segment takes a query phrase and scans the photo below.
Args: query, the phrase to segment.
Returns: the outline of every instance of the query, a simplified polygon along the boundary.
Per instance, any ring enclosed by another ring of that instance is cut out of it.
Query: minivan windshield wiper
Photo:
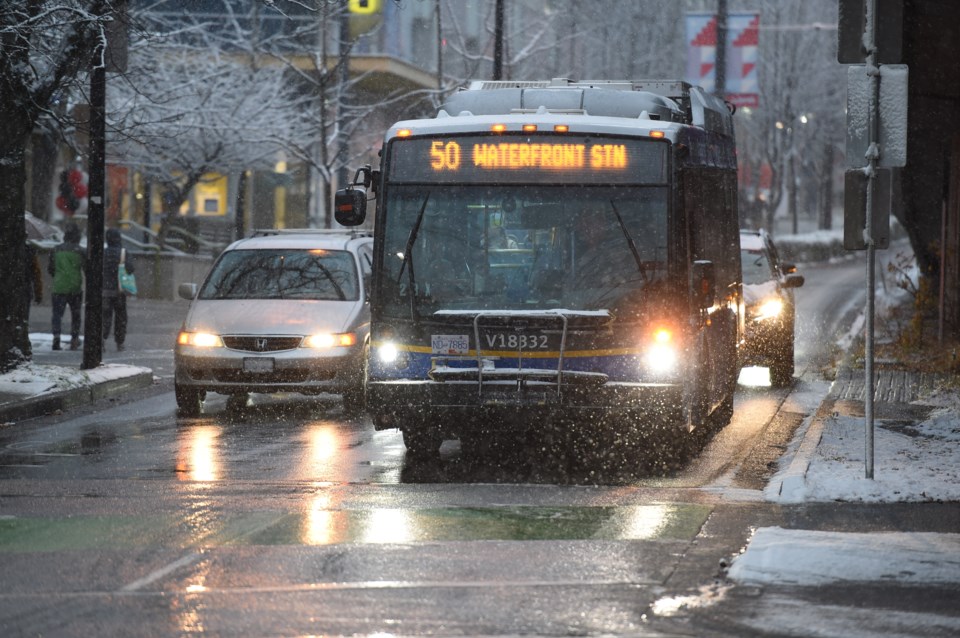
[[[412,251],[422,222],[427,204],[431,193],[428,191],[420,208],[413,227],[408,238],[403,254],[403,258],[397,278],[398,285],[402,278],[405,268],[408,273],[408,281],[410,305],[411,316],[412,320],[417,321],[418,317],[416,304],[415,279]]]

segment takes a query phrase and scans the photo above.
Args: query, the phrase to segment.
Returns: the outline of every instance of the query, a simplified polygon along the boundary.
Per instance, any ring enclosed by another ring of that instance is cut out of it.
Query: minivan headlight
[[[781,299],[774,297],[765,300],[753,309],[753,317],[754,321],[761,321],[778,317],[783,312],[783,302]]]
[[[357,344],[357,336],[353,333],[340,333],[336,334],[328,333],[317,333],[319,334],[308,335],[303,341],[301,347],[323,349],[337,347],[348,347]]]
[[[220,336],[215,334],[202,332],[193,332],[181,331],[178,336],[178,344],[199,347],[223,347],[223,342]]]

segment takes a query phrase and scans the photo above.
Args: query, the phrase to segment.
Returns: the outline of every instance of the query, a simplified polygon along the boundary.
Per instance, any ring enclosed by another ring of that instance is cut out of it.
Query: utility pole
[[[493,72],[493,80],[503,80],[503,48],[504,26],[504,0],[496,0],[495,11],[495,36],[494,49]]]
[[[344,188],[348,182],[349,178],[347,164],[349,149],[349,141],[346,134],[346,104],[350,74],[349,69],[349,55],[351,42],[350,33],[350,15],[346,8],[343,8],[340,16],[339,27],[339,54],[340,76],[339,81],[340,85],[337,92],[338,99],[337,110],[337,127],[339,146],[337,156],[340,165],[337,172],[337,188]],[[324,202],[326,212],[326,228],[333,228],[332,207],[332,202]]]
[[[715,93],[720,99],[725,99],[726,91],[726,81],[725,77],[726,67],[727,16],[728,17],[727,0],[718,0],[715,57]]]
[[[84,340],[81,368],[85,370],[98,367],[102,360],[103,345],[102,318],[103,251],[104,237],[105,157],[106,44],[106,35],[100,34],[91,62],[88,169],[89,179],[89,198],[87,224],[87,257],[85,275]],[[101,2],[96,5],[96,15],[102,19],[105,14],[105,5]]]

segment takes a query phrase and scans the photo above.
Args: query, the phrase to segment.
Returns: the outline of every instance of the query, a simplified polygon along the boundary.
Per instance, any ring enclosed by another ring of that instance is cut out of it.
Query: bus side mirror
[[[693,262],[691,270],[691,288],[695,302],[698,308],[703,309],[713,306],[715,299],[715,281],[714,266],[712,262],[708,260],[699,260]]]
[[[343,226],[358,226],[364,222],[366,210],[366,190],[361,188],[356,188],[352,186],[337,191],[335,195],[334,213],[336,221]]]

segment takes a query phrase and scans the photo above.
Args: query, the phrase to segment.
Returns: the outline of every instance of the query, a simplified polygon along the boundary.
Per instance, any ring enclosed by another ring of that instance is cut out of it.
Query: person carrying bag
[[[106,234],[106,246],[103,257],[103,337],[105,341],[109,338],[112,328],[118,352],[124,350],[128,319],[127,308],[127,295],[136,295],[136,283],[134,274],[134,265],[121,245],[121,235],[118,229],[107,229]]]

